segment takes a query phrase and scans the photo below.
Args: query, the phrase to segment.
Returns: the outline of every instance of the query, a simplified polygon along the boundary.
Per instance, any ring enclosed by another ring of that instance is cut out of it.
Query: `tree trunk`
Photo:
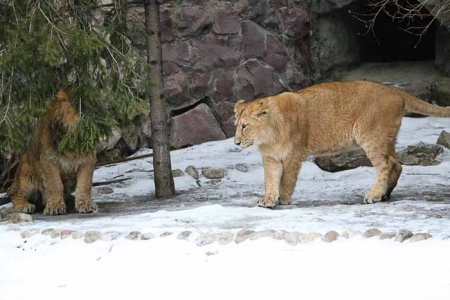
[[[160,21],[159,4],[158,0],[147,0],[145,6],[145,23],[147,34],[147,60],[151,68],[148,74],[150,83],[149,90],[151,115],[151,125],[153,145],[153,160],[155,189],[156,197],[170,197],[174,196],[175,192],[174,182],[171,169],[171,161],[169,147],[169,135],[167,123],[167,116],[163,91],[162,57],[160,35]]]

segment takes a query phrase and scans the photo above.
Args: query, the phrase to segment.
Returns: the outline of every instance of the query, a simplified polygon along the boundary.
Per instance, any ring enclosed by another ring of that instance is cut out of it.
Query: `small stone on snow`
[[[328,232],[323,236],[322,240],[325,242],[329,243],[334,241],[338,239],[339,235],[336,231],[330,231]]]
[[[133,240],[137,240],[141,238],[142,234],[138,231],[134,231],[130,232],[127,236],[125,236],[126,239]]]
[[[432,235],[428,233],[417,233],[415,234],[411,237],[409,241],[412,242],[416,242],[428,239],[432,237]]]
[[[363,237],[368,238],[375,236],[378,236],[382,234],[382,233],[379,229],[375,228],[372,228],[367,230],[363,233]]]
[[[91,230],[93,231],[89,231],[85,232],[84,237],[85,244],[86,243],[91,243],[95,242],[101,238],[101,232]],[[72,236],[73,238],[73,233]]]

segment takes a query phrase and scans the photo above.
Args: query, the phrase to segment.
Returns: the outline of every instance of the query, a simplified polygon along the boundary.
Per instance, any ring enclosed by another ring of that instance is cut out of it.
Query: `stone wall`
[[[309,47],[308,43],[310,31],[308,6],[304,1],[292,0],[243,0],[237,1],[188,0],[184,1],[165,1],[161,8],[162,41],[165,85],[164,91],[171,118],[171,144],[175,149],[212,140],[218,140],[233,136],[235,132],[233,114],[234,103],[240,99],[250,100],[275,94],[288,90],[297,90],[310,84],[309,57]],[[134,41],[144,49],[145,40],[135,34]],[[135,17],[143,14],[142,8],[137,8],[129,13]]]

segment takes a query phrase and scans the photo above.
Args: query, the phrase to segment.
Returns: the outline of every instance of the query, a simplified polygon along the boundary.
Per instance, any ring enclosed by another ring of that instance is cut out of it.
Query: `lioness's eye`
[[[241,126],[243,131],[247,126],[248,125],[243,124]]]

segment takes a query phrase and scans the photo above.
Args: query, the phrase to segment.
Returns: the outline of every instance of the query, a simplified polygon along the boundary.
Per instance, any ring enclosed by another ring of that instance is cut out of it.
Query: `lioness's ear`
[[[234,111],[236,115],[240,115],[242,112],[244,108],[245,101],[243,100],[239,100],[235,105]]]
[[[256,117],[259,119],[263,119],[267,117],[267,109],[266,111],[265,109],[257,113]]]

